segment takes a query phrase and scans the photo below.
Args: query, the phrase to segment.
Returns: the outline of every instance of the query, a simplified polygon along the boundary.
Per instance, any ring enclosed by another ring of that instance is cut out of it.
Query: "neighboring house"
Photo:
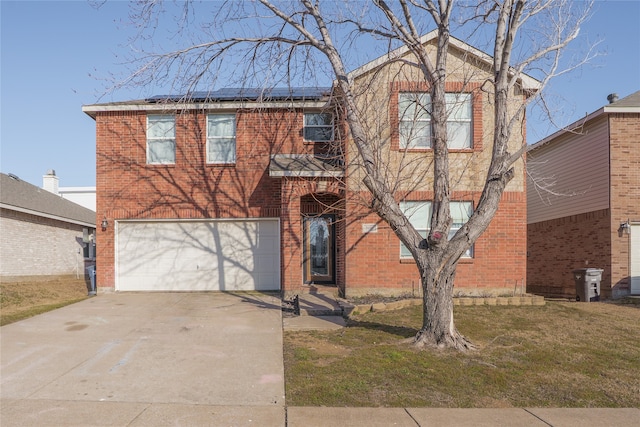
[[[527,162],[530,177],[528,181],[528,236],[527,287],[529,292],[550,296],[576,297],[572,270],[584,268],[602,268],[601,293],[605,298],[616,298],[631,294],[640,294],[640,90],[620,100],[613,94],[609,96],[610,103],[569,126],[530,147]]]
[[[340,100],[330,87],[288,89],[227,89],[184,96],[158,96],[150,99],[83,106],[83,111],[96,120],[97,148],[97,219],[107,225],[98,232],[97,283],[100,290],[280,290],[284,295],[311,291],[322,286],[335,287],[341,295],[420,293],[420,279],[414,261],[387,224],[365,207],[371,200],[363,185],[357,156],[341,113]],[[392,166],[386,173],[398,173],[396,198],[420,232],[427,233],[432,190],[431,150],[426,117],[417,105],[429,104],[426,85],[407,59],[407,48],[401,48],[352,72],[368,130]],[[493,98],[480,88],[491,76],[491,57],[452,37],[449,61],[452,71],[446,88],[463,94],[447,98],[457,106],[451,122],[451,164],[454,229],[462,225],[479,200],[491,154],[493,123]],[[526,207],[524,162],[515,164],[515,177],[507,187],[492,225],[460,262],[455,287],[466,293],[513,292],[514,286],[523,286],[526,272]],[[538,83],[526,75],[514,90],[515,108]],[[526,141],[518,132],[510,146],[514,152]],[[434,46],[434,31],[423,37],[423,42]],[[419,117],[418,122],[406,120],[411,113]]]
[[[0,276],[5,280],[25,276],[75,275],[84,276],[86,267],[95,263],[95,212],[85,208],[26,182],[13,175],[0,174]]]
[[[96,208],[96,187],[59,187],[59,179],[56,175],[54,170],[50,169],[43,177],[43,189],[44,189],[63,198],[71,201],[95,212]]]

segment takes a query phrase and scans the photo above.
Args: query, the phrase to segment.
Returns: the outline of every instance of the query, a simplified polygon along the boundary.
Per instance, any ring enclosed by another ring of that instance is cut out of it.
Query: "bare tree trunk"
[[[456,271],[457,261],[452,261],[452,257],[444,261],[434,253],[426,264],[419,263],[423,295],[423,319],[422,326],[415,337],[414,345],[419,348],[454,348],[461,351],[473,350],[477,348],[457,330],[454,324],[453,311],[453,288]]]

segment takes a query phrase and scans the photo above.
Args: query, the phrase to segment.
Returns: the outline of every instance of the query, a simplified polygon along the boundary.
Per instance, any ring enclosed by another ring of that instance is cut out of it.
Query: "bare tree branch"
[[[416,339],[416,345],[468,349],[473,347],[454,327],[452,309],[453,284],[459,259],[488,228],[500,204],[501,197],[523,163],[521,159],[526,150],[524,122],[526,106],[540,98],[540,93],[552,78],[577,67],[594,56],[593,45],[582,59],[565,67],[562,54],[577,39],[592,2],[577,5],[569,0],[482,0],[472,3],[460,3],[453,0],[402,0],[390,3],[384,0],[340,5],[309,0],[290,1],[258,0],[251,2],[227,2],[214,6],[216,17],[205,25],[196,42],[156,54],[136,53],[136,63],[142,64],[119,85],[145,84],[166,78],[191,92],[204,85],[211,89],[229,61],[240,68],[232,77],[243,86],[255,82],[265,88],[277,82],[306,82],[309,76],[327,78],[335,87],[334,102],[349,129],[346,137],[326,152],[341,161],[349,151],[349,162],[346,166],[359,180],[340,183],[357,189],[353,195],[387,224],[411,253],[417,265],[423,289],[424,304],[423,326]],[[460,83],[454,92],[476,95],[493,115],[491,128],[482,136],[483,152],[492,151],[489,161],[472,151],[463,159],[449,151],[452,106],[447,104],[447,95],[453,82]],[[403,91],[429,94],[429,104],[417,106],[429,116],[430,149],[415,153],[408,147],[390,149],[398,130],[399,112],[386,112]],[[469,220],[450,238],[452,188],[463,185],[471,168],[481,170],[482,178],[480,194]],[[401,46],[401,53],[362,75],[348,73],[349,61],[361,35],[381,46],[388,53]],[[433,196],[429,231],[426,240],[415,228],[398,202],[414,191],[429,191]],[[452,49],[452,15],[464,30],[489,39],[492,60],[474,50],[460,52],[459,42]],[[153,24],[161,2],[144,2],[136,20]],[[178,22],[178,33],[189,30],[194,6],[187,2]],[[437,36],[426,44],[423,35],[432,28]],[[549,181],[539,181],[536,190],[551,186]],[[396,83],[406,83],[403,90],[389,89]],[[335,209],[333,201],[324,208]]]

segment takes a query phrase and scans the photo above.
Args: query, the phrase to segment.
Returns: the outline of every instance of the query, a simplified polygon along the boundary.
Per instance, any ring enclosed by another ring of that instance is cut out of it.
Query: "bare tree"
[[[394,232],[411,253],[418,267],[423,293],[423,324],[415,339],[415,346],[467,350],[474,346],[455,329],[453,317],[453,287],[458,261],[488,227],[498,208],[501,197],[525,151],[524,118],[526,106],[534,101],[551,78],[566,71],[589,56],[589,51],[579,60],[567,64],[561,61],[564,50],[578,35],[578,30],[588,16],[590,3],[567,0],[486,0],[468,3],[451,0],[402,0],[390,3],[380,0],[369,3],[256,0],[252,2],[205,3],[199,6],[187,1],[173,30],[177,33],[193,31],[198,39],[165,51],[136,55],[140,66],[122,84],[146,84],[164,82],[187,93],[201,87],[214,87],[224,75],[226,83],[267,87],[329,77],[335,87],[357,156],[354,160],[370,197],[370,207]],[[429,171],[433,194],[430,226],[426,240],[412,225],[398,203],[399,180],[424,183],[424,176],[398,172],[386,156],[388,132],[370,131],[360,98],[366,90],[359,87],[356,76],[348,71],[362,44],[368,44],[370,51],[387,52],[403,46],[409,55],[388,60],[401,62],[413,70],[430,94],[430,131],[432,152],[421,157],[407,156],[402,164],[416,170]],[[450,67],[448,61],[453,29],[489,41],[491,55],[489,75],[480,86],[481,95],[493,105],[493,129],[490,144],[491,155],[484,172],[482,193],[469,220],[450,237],[452,218],[450,209],[452,183],[459,177],[452,176],[448,146],[446,84]],[[160,13],[161,1],[140,2],[133,18],[144,34],[164,28]],[[436,31],[434,51],[430,51],[420,38],[430,30]],[[535,91],[522,85],[529,73],[537,78]],[[205,16],[203,25],[195,26],[193,19]],[[519,135],[519,145],[513,149],[513,135]],[[224,71],[230,67],[234,68],[233,75]]]

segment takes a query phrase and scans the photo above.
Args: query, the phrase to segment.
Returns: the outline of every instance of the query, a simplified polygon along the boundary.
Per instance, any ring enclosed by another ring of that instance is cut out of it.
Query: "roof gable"
[[[398,59],[410,53],[410,49],[405,45],[391,51],[384,55],[373,60],[349,73],[349,77],[354,79],[375,69],[382,66],[387,63]],[[492,68],[493,66],[493,57],[457,38],[450,36],[450,45],[466,53],[475,57],[476,59]],[[524,73],[520,77],[521,85],[524,90],[537,90],[540,86],[540,82],[536,79]],[[423,45],[429,43],[437,38],[437,30],[433,30],[423,36],[418,40]]]
[[[606,105],[578,120],[546,137],[530,146],[527,151],[530,152],[550,143],[557,141],[559,137],[566,133],[574,131],[575,129],[583,127],[593,120],[604,114],[615,113],[625,113],[640,114],[640,90],[628,96]]]
[[[604,108],[606,112],[640,112],[640,90],[625,97],[607,105]]]

